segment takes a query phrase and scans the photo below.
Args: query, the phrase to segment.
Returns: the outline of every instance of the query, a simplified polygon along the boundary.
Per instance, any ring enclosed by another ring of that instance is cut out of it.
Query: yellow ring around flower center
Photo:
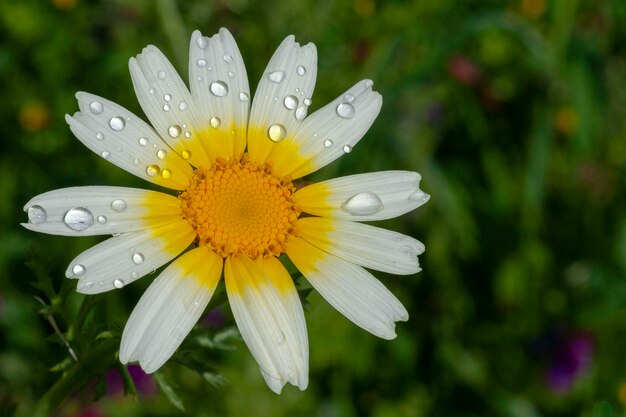
[[[197,232],[197,244],[206,246],[224,257],[238,253],[244,254],[253,259],[261,257],[277,256],[284,252],[287,240],[293,233],[295,223],[301,211],[293,202],[292,195],[295,190],[291,181],[278,178],[272,175],[268,166],[253,163],[245,156],[239,161],[226,161],[221,159],[210,169],[197,168],[188,189],[180,194],[179,198],[184,216]]]

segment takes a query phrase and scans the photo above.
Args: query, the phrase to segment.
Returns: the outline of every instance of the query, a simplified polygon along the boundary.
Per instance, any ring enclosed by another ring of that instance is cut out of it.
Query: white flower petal
[[[246,144],[246,136],[250,103],[250,91],[245,66],[235,40],[227,29],[221,28],[219,33],[209,38],[204,36],[197,30],[193,32],[190,43],[189,74],[191,91],[197,105],[199,121],[207,137],[204,144],[211,159],[218,157],[229,158],[238,158],[243,154]]]
[[[294,305],[297,294],[290,277],[285,273],[268,277],[260,266],[243,255],[235,255],[226,259],[224,274],[229,301],[236,321],[243,338],[259,366],[268,385],[274,392],[279,393],[286,382],[297,386],[302,390],[306,388],[308,382],[307,369],[308,357],[304,356],[309,350],[302,346],[302,329],[303,321],[302,314]],[[299,317],[293,317],[294,312]],[[274,269],[270,266],[266,268]]]
[[[182,159],[166,144],[152,128],[128,110],[104,98],[89,93],[80,92],[76,94],[80,110],[72,116],[66,115],[66,120],[75,136],[86,146],[100,156],[128,172],[146,180],[162,186],[178,190],[184,189],[188,186],[192,171],[188,163]]]
[[[392,339],[396,337],[395,330],[395,321],[408,321],[408,312],[396,297],[379,281],[363,268],[332,255],[326,253],[300,238],[292,238],[289,243],[287,254],[296,266],[319,293],[337,310],[357,325],[377,336],[386,339]]]
[[[103,186],[85,186],[60,189],[44,193],[33,198],[23,207],[29,217],[29,223],[22,224],[27,229],[44,233],[67,236],[80,236],[114,234],[146,229],[152,226],[182,217],[180,204],[177,198],[163,193],[139,189]]]
[[[138,361],[145,373],[151,373],[157,370],[171,357],[198,320],[212,297],[220,277],[223,261],[221,257],[204,247],[198,247],[182,255],[162,272],[153,282],[141,298],[132,313],[124,329],[119,356],[122,363]]]
[[[151,45],[143,49],[142,53],[129,60],[129,68],[135,92],[142,108],[156,130],[167,143],[180,154],[188,158],[193,165],[209,166],[210,162],[198,132],[203,128],[196,113],[196,106],[191,94],[175,69],[158,48]]]
[[[396,217],[411,211],[427,202],[430,196],[419,189],[419,184],[421,177],[418,173],[406,171],[384,171],[347,176],[313,184],[298,190],[294,195],[294,202],[302,206],[304,212],[325,217],[333,217],[355,221],[367,221],[382,220]]]
[[[252,105],[249,128],[248,150],[253,160],[267,162],[271,158],[270,154],[282,144],[278,143],[288,137],[293,137],[306,115],[316,81],[317,69],[317,53],[315,45],[310,43],[301,47],[292,34],[282,42],[270,60],[258,85]],[[281,126],[285,133],[275,136],[270,133],[271,126]]]
[[[150,229],[117,235],[85,251],[72,261],[66,271],[66,277],[71,278],[78,278],[77,291],[86,294],[95,294],[121,287],[155,270],[175,257],[190,245],[195,237],[195,232],[186,220],[181,219]]]
[[[382,105],[382,97],[378,92],[372,91],[372,80],[362,80],[329,104],[318,110],[306,119],[295,133],[295,141],[301,144],[298,153],[306,163],[299,166],[290,165],[288,171],[292,178],[298,178],[317,170],[327,165],[344,154],[350,152],[371,126],[379,113]]]
[[[299,235],[310,243],[325,251],[350,262],[369,268],[389,273],[404,275],[418,273],[420,269],[417,255],[424,253],[424,245],[411,237],[381,228],[359,223],[319,217],[305,217],[298,220],[297,225]]]

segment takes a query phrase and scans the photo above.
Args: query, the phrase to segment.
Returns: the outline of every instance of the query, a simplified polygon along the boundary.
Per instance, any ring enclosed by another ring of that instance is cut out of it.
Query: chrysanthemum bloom
[[[97,154],[134,175],[175,192],[171,193],[103,186],[65,188],[37,196],[25,205],[29,220],[25,227],[35,231],[66,236],[115,235],[74,258],[65,275],[78,280],[77,290],[88,295],[118,289],[176,258],[151,284],[132,313],[123,332],[119,357],[123,363],[138,361],[146,372],[154,372],[172,355],[200,317],[223,274],[234,318],[269,387],[279,394],[286,381],[304,390],[308,383],[308,341],[303,309],[292,279],[278,257],[285,253],[316,290],[335,308],[363,329],[388,340],[395,337],[395,322],[409,319],[403,304],[364,268],[398,274],[413,274],[420,270],[417,257],[425,249],[419,241],[399,233],[359,223],[396,217],[423,205],[430,197],[419,189],[420,174],[414,172],[392,171],[354,175],[299,187],[298,179],[321,168],[350,151],[370,127],[381,109],[382,97],[372,90],[372,80],[362,80],[329,104],[307,117],[316,78],[316,48],[312,43],[301,47],[291,35],[281,43],[263,74],[252,102],[244,64],[234,38],[225,28],[209,39],[194,31],[190,43],[189,90],[164,55],[151,45],[128,63],[137,99],[153,127],[122,107],[99,96],[81,92],[77,94],[80,111],[65,118],[76,137]]]

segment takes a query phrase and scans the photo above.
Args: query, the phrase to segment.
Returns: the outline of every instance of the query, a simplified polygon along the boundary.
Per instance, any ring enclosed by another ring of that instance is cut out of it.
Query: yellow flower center
[[[206,246],[224,257],[237,253],[244,254],[253,259],[262,257],[277,256],[284,252],[287,240],[293,233],[295,223],[302,210],[293,203],[292,195],[295,190],[291,180],[278,178],[270,173],[270,166],[252,163],[245,154],[241,160],[234,161],[218,160],[211,169],[197,168],[188,189],[179,196],[184,217],[188,220],[197,232],[197,244]]]

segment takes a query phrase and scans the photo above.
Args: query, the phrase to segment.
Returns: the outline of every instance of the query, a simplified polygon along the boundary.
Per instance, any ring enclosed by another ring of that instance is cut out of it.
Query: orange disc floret
[[[188,220],[197,232],[197,244],[207,246],[224,257],[238,253],[244,254],[253,259],[261,257],[277,256],[284,252],[287,240],[294,232],[294,226],[302,210],[294,204],[292,198],[295,188],[290,180],[272,175],[267,164],[257,164],[250,161],[245,154],[241,160],[234,161],[218,160],[211,169],[197,168],[188,189],[179,195],[184,218]]]

